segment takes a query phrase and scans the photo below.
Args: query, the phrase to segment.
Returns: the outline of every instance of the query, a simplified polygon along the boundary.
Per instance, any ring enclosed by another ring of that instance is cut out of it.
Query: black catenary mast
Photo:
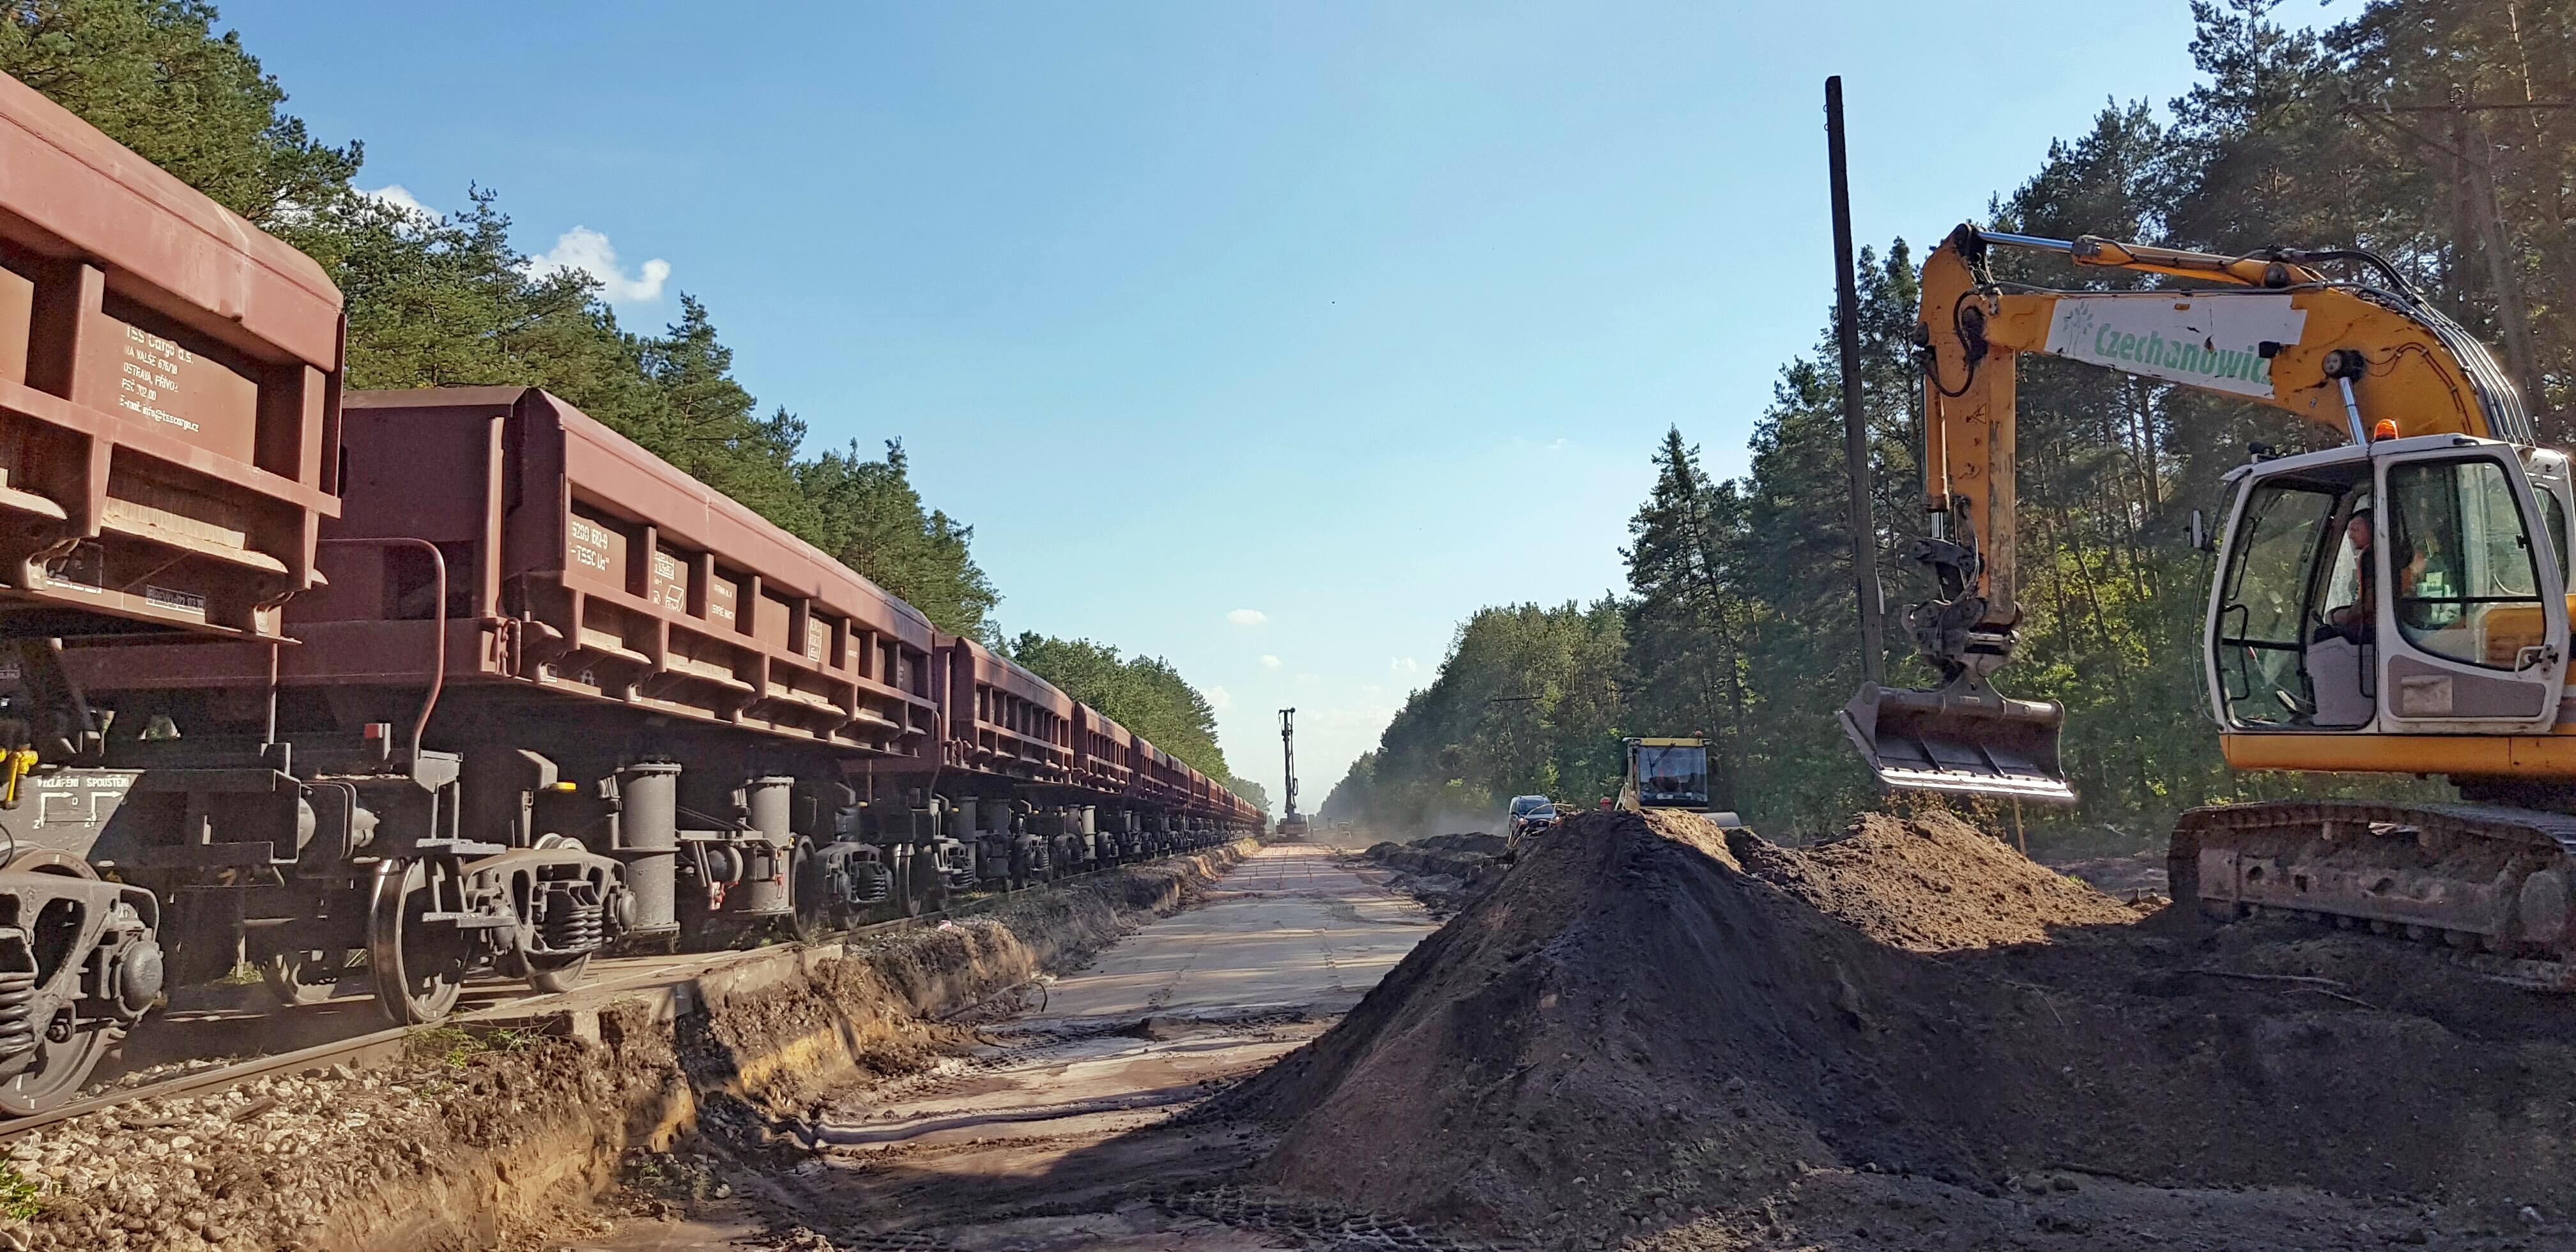
[[[1836,268],[1837,301],[1836,326],[1844,416],[1854,585],[1858,610],[1864,679],[1873,683],[1883,680],[1884,652],[1879,584],[1876,570],[1874,525],[1871,512],[1867,430],[1860,375],[1858,305],[1844,128],[1842,81],[1838,75],[1826,79],[1829,185]]]

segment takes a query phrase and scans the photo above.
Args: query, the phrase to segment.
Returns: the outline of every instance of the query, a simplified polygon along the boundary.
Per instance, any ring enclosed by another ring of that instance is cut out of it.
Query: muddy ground
[[[822,1144],[791,1164],[760,1170],[731,1225],[633,1227],[616,1252],[722,1247],[1031,1249],[1625,1247],[1662,1252],[1755,1249],[2576,1248],[2569,1210],[2576,1084],[2562,1002],[2477,982],[2434,951],[2289,922],[2185,927],[2154,896],[2112,897],[1947,817],[1862,818],[1843,839],[1788,849],[1684,815],[1584,817],[1532,848],[1328,1029],[1326,1011],[1262,1018],[1226,984],[1280,963],[1258,940],[1279,919],[1216,907],[1197,914],[1186,961],[1144,932],[1103,959],[1123,998],[1078,1029],[1034,1006],[981,1025],[984,1052],[906,1083],[852,1086],[815,1120]],[[1231,1010],[1137,1017],[1161,978],[1206,972]],[[1407,881],[1349,858],[1327,899]],[[1198,963],[1241,942],[1232,965]]]
[[[1431,836],[1411,842],[1382,841],[1368,846],[1362,854],[1367,862],[1393,871],[1388,886],[1419,901],[1436,919],[1446,920],[1466,905],[1474,896],[1498,882],[1509,866],[1504,857],[1508,841],[1479,831]]]

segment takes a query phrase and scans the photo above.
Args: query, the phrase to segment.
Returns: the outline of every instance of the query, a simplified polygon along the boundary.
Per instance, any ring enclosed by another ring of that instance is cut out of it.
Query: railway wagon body
[[[1141,737],[1137,738],[1133,755],[1133,787],[1144,815],[1141,855],[1159,855],[1182,849],[1187,835],[1190,767]]]
[[[0,1113],[26,1115],[70,1098],[102,1055],[161,994],[164,896],[138,871],[115,883],[98,877],[105,824],[141,776],[108,764],[111,721],[88,700],[63,658],[141,641],[281,639],[283,605],[315,584],[317,527],[336,511],[342,298],[321,268],[15,80],[0,76],[0,831]],[[166,758],[181,771],[222,770],[244,755],[225,745],[193,745]],[[185,850],[166,844],[146,851],[165,865]]]
[[[906,821],[939,851],[936,891],[1012,887],[1194,846],[1228,829],[1251,830],[1255,822],[1223,815],[1250,808],[1132,731],[976,640],[941,634],[933,665],[943,704],[937,737],[906,758],[872,760],[864,766],[869,797],[870,829]]]
[[[247,957],[288,1003],[326,996],[357,962],[396,1021],[443,1016],[466,976],[483,968],[563,987],[617,936],[713,938],[826,908],[917,907],[941,881],[937,813],[878,791],[885,778],[919,778],[918,795],[1008,796],[1019,832],[1089,836],[1097,800],[1180,821],[1181,789],[1137,780],[1150,744],[1112,728],[1100,753],[1127,757],[1128,776],[1075,760],[1088,710],[972,641],[941,639],[912,607],[543,392],[499,387],[343,397],[343,301],[321,268],[10,78],[0,78],[0,834],[0,1114],[29,1114],[65,1100],[170,982],[230,973]]]
[[[929,685],[933,634],[925,617],[850,570],[544,391],[504,386],[352,394],[346,404],[347,509],[323,549],[329,586],[295,601],[275,672],[278,738],[300,758],[368,750],[407,764],[405,784],[357,795],[355,824],[320,776],[300,774],[322,832],[299,842],[284,892],[251,901],[240,926],[251,954],[288,999],[328,985],[356,947],[376,971],[400,961],[405,985],[377,991],[400,1020],[443,1014],[464,975],[485,964],[553,986],[576,980],[589,956],[621,937],[638,945],[720,942],[777,923],[796,923],[794,882],[856,817],[851,762],[906,751],[932,734],[938,706]],[[141,653],[88,679],[139,713],[218,730],[252,713],[271,687],[264,648]],[[843,864],[865,897],[884,875]],[[397,864],[409,885],[382,885]]]
[[[1046,680],[973,639],[943,634],[939,641],[946,696],[936,777],[929,783],[955,820],[944,866],[951,889],[982,884],[1023,886],[1079,869],[1067,861],[1062,797],[1074,778],[1073,730],[1083,706]]]
[[[1189,775],[1189,797],[1184,809],[1188,822],[1186,847],[1199,847],[1212,842],[1221,829],[1223,813],[1219,798],[1224,792],[1212,779],[1194,767],[1186,767]]]

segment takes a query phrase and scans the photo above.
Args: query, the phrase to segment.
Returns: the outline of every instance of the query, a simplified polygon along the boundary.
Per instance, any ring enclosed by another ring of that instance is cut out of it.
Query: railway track
[[[191,1071],[70,1102],[46,1112],[0,1123],[0,1144],[39,1130],[142,1101],[219,1091],[272,1075],[298,1073],[333,1065],[365,1066],[399,1056],[416,1033],[443,1027],[472,1029],[542,1013],[550,1003],[684,980],[740,962],[940,924],[984,914],[1032,891],[1049,891],[1136,866],[1157,864],[1197,853],[1187,851],[1081,872],[1015,891],[979,893],[943,909],[837,931],[817,938],[756,949],[647,958],[650,964],[592,976],[568,992],[524,994],[486,1005],[434,1026],[398,1026],[225,1065]]]

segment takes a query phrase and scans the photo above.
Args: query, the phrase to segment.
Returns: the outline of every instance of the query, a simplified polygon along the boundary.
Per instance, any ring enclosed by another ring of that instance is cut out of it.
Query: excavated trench
[[[813,1107],[794,1134],[801,1151],[736,1180],[734,1194],[692,1206],[684,1221],[632,1224],[593,1246],[623,1252],[731,1246],[743,1238],[787,1248],[1280,1247],[1281,1231],[1324,1210],[1274,1197],[1249,1198],[1227,1182],[1257,1161],[1272,1139],[1194,1115],[1212,1096],[1319,1036],[1435,927],[1422,909],[1313,844],[1272,845],[1231,870],[1191,911],[1155,922],[1031,995],[975,1013],[976,1045],[926,1070],[891,1082],[855,1082]]]

